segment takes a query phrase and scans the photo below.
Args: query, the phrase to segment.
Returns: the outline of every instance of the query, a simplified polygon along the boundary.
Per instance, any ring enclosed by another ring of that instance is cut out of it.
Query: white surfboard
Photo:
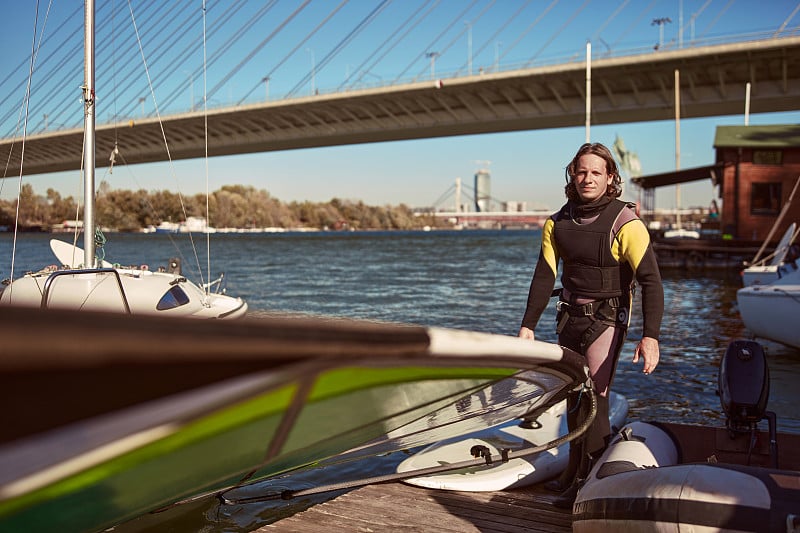
[[[476,432],[455,437],[429,446],[398,464],[397,472],[401,473],[470,460],[472,446],[485,446],[489,450],[494,465],[490,467],[482,466],[466,468],[444,473],[406,479],[406,483],[427,488],[449,490],[478,492],[503,490],[535,484],[554,477],[566,468],[568,461],[568,444],[526,457],[515,458],[505,462],[500,461],[503,449],[515,452],[541,445],[567,434],[566,411],[566,401],[562,401],[546,411],[538,418],[536,428],[523,428],[517,419]],[[622,395],[612,392],[610,396],[609,417],[613,429],[621,427],[627,417],[628,407],[627,399]]]
[[[58,260],[60,265],[65,265],[71,268],[77,268],[83,263],[84,257],[84,253],[83,249],[66,242],[56,239],[50,239],[50,246],[52,251]],[[112,264],[107,261],[102,261],[102,268],[111,268]]]

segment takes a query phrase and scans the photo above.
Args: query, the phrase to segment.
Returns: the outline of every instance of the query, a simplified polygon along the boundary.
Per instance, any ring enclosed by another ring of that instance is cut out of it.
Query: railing
[[[63,270],[55,272],[49,275],[44,285],[44,289],[42,295],[41,308],[47,308],[50,297],[50,293],[54,280],[59,277],[67,275],[109,274],[113,274],[117,282],[117,285],[120,291],[120,295],[126,314],[131,314],[130,307],[126,297],[119,273],[114,268],[98,268],[100,269],[76,270]]]

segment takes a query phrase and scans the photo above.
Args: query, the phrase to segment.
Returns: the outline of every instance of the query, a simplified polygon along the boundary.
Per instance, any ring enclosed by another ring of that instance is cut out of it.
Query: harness
[[[580,341],[581,349],[584,350],[589,346],[609,327],[619,327],[624,329],[628,328],[629,307],[627,302],[623,303],[619,296],[605,299],[593,301],[582,305],[572,304],[560,299],[556,304],[557,314],[557,333],[560,334],[571,318],[584,318],[589,320],[590,324],[582,333]]]

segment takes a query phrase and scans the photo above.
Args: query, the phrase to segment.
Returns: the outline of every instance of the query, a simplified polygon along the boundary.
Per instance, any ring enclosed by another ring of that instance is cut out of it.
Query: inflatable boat
[[[727,417],[726,428],[696,428],[688,431],[689,426],[636,422],[627,425],[619,432],[594,466],[578,494],[573,507],[573,531],[800,531],[800,472],[795,459],[788,465],[779,465],[774,415],[765,410],[769,389],[769,378],[763,349],[755,341],[733,341],[722,360],[719,381],[721,402]],[[769,433],[758,431],[757,423],[765,419],[769,421]]]

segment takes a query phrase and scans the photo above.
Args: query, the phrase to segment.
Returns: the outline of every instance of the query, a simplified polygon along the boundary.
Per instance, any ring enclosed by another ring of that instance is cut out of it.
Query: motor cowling
[[[759,343],[749,340],[734,340],[729,345],[722,359],[719,374],[719,394],[723,410],[727,417],[728,427],[733,428],[751,427],[764,419],[769,395],[769,374],[765,352]]]

